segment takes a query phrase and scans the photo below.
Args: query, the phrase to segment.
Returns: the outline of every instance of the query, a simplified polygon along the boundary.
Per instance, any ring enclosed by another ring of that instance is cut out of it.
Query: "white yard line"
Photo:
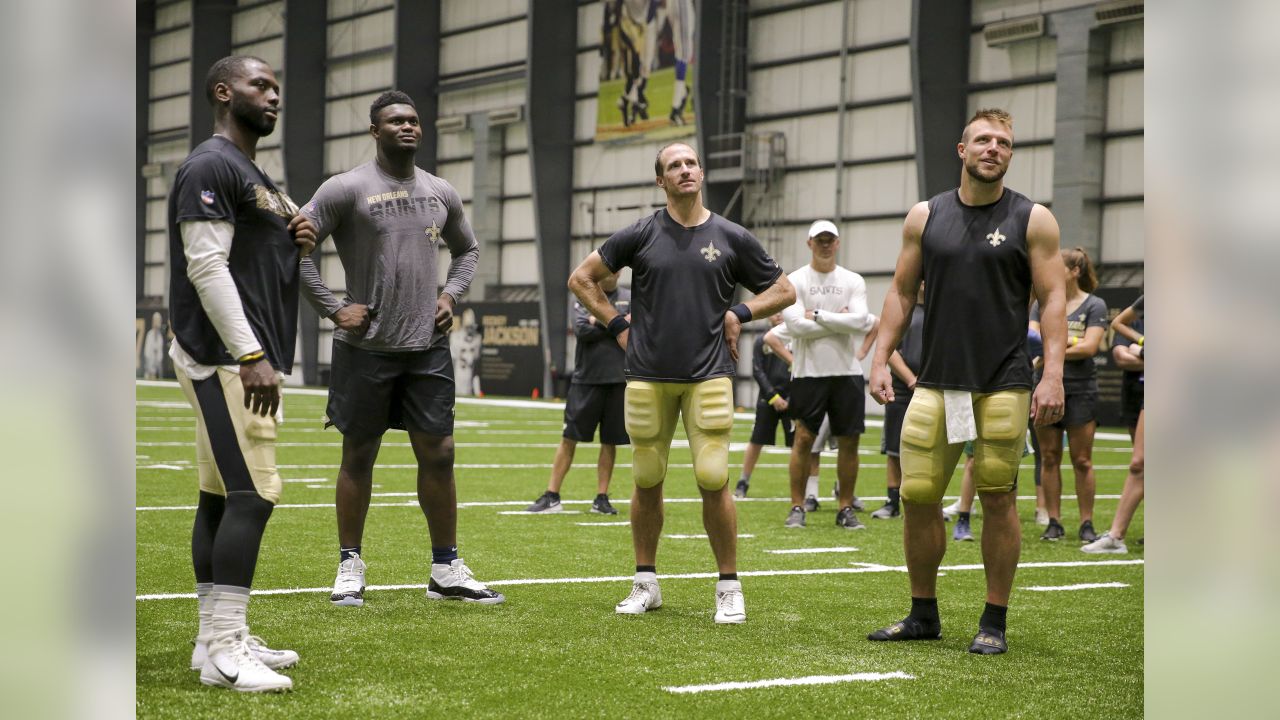
[[[751,681],[727,682],[700,685],[672,686],[662,687],[666,691],[677,694],[693,694],[707,692],[793,686],[823,685],[850,682],[874,682],[895,679],[912,680],[916,677],[899,671],[885,673],[858,673],[842,675],[818,675],[793,678],[781,678]]]
[[[824,548],[807,548],[787,549],[765,550],[764,552],[771,554],[789,555],[790,554],[816,554],[857,552],[860,548],[852,547],[828,547]]]
[[[667,534],[662,537],[670,539],[708,539],[708,535],[704,534]],[[738,534],[736,538],[743,539],[755,538],[755,534]]]
[[[516,515],[539,516],[565,515],[576,514],[583,514],[583,511],[579,510],[562,510],[554,513],[548,512],[536,513],[523,510],[516,511],[501,511],[496,514],[503,515]]]
[[[738,573],[740,577],[769,577],[803,575],[824,575],[890,572],[906,572],[905,566],[890,566],[860,563],[858,567],[793,570],[743,571]],[[542,585],[627,582],[634,580],[632,575],[595,577],[518,579],[490,581],[486,585],[495,586]],[[1144,565],[1144,559],[1128,560],[1021,563],[1019,569],[1027,568]],[[326,586],[309,588],[254,589],[252,595],[285,595],[294,594],[331,593],[332,587]],[[196,599],[195,593],[159,593],[136,595],[135,601],[183,599]],[[719,578],[718,573],[687,573],[683,574],[660,575],[660,580],[704,579]],[[427,583],[419,584],[383,585],[368,586],[368,590],[426,589]],[[958,566],[943,566],[940,570],[969,570],[982,569],[982,565],[962,565]]]
[[[1129,584],[1117,582],[1110,582],[1108,583],[1089,583],[1061,586],[1029,586],[1018,588],[1020,590],[1041,592],[1066,591],[1107,588],[1121,588],[1130,587]]]
[[[615,522],[576,522],[575,525],[582,526],[597,527],[630,526],[630,521],[617,521]]]

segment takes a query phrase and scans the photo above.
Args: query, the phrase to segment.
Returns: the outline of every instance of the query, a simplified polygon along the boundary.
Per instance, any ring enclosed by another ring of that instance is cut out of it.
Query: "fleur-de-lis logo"
[[[986,235],[986,238],[992,247],[998,247],[1006,238],[1006,236],[1002,235],[997,227],[994,232]]]
[[[708,246],[701,248],[700,251],[708,262],[713,262],[723,253],[714,247],[713,241],[709,241]]]
[[[430,227],[426,229],[425,233],[428,240],[434,243],[440,241],[441,230],[433,219]]]

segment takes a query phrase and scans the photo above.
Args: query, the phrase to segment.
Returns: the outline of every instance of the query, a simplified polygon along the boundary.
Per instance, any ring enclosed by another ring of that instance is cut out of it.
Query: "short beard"
[[[230,115],[260,137],[268,136],[274,131],[275,121],[265,118],[266,111],[255,107],[237,96],[233,96],[230,106]]]
[[[965,162],[965,169],[967,173],[972,179],[982,183],[993,184],[1002,180],[1008,169],[1007,165],[1000,169],[997,175],[991,178],[981,176],[975,166],[971,166]]]

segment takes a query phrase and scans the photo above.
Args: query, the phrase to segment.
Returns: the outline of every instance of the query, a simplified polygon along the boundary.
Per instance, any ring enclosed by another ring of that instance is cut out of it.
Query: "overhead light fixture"
[[[461,132],[467,129],[469,125],[467,115],[452,115],[438,118],[435,123],[435,127],[438,133],[444,133]]]
[[[1096,4],[1094,13],[1096,21],[1099,26],[1144,19],[1144,0],[1115,0]]]
[[[496,126],[512,124],[523,120],[523,106],[515,106],[515,107],[492,110],[487,112],[487,119],[490,126]]]

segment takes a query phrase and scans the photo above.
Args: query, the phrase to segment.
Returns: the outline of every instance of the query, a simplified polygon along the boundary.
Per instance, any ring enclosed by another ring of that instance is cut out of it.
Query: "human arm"
[[[928,202],[919,202],[910,210],[904,222],[902,244],[893,279],[889,287],[880,317],[875,350],[870,375],[870,389],[872,397],[881,404],[891,402],[894,398],[888,362],[901,340],[906,328],[917,295],[922,267],[922,234],[929,215]]]
[[[821,326],[838,333],[870,333],[877,321],[876,316],[869,311],[865,282],[860,275],[852,273],[849,302],[846,308],[839,312],[831,312],[814,310],[812,319]]]
[[[794,337],[800,339],[813,339],[836,334],[833,330],[827,328],[811,319],[812,311],[806,311],[801,302],[797,300],[793,305],[782,310],[783,321],[789,333]]]
[[[1042,375],[1032,394],[1030,412],[1036,426],[1056,422],[1062,417],[1064,397],[1062,378],[1066,344],[1065,293],[1065,270],[1060,251],[1058,226],[1050,211],[1037,203],[1031,211],[1026,236],[1032,274],[1032,282],[1040,310],[1040,327],[1044,350]]]
[[[448,215],[441,235],[450,252],[451,258],[444,285],[438,298],[435,325],[437,332],[447,332],[452,324],[453,311],[457,303],[469,289],[477,270],[479,254],[478,244],[471,226],[465,215],[461,198],[455,189],[449,186],[444,194]]]
[[[867,331],[859,348],[856,354],[856,360],[861,361],[870,353],[874,346],[879,324],[879,320],[877,317],[871,328]]]
[[[609,302],[606,294],[599,283],[614,272],[604,263],[599,251],[593,251],[571,274],[567,284],[569,289],[577,298],[582,307],[599,321],[610,334],[614,336],[621,347],[626,348],[629,334],[629,325],[614,306]],[[622,317],[620,322],[613,322]]]
[[[1104,336],[1104,329],[1100,327],[1088,327],[1084,337],[1073,343],[1069,342],[1064,355],[1065,360],[1078,360],[1092,358],[1098,353]]]
[[[1145,341],[1144,335],[1135,330],[1132,325],[1138,320],[1139,316],[1136,302],[1135,305],[1124,309],[1111,321],[1111,326],[1114,331],[1127,338],[1134,343],[1143,346]]]
[[[1112,357],[1117,367],[1121,370],[1143,372],[1145,365],[1141,346],[1135,344],[1115,344],[1112,349]]]
[[[574,324],[573,328],[575,336],[580,343],[593,343],[612,338],[611,334],[605,326],[595,321],[594,316],[588,312],[581,303],[574,303]]]
[[[746,320],[772,315],[795,301],[796,292],[787,276],[779,272],[774,282],[754,297],[726,312],[724,326],[724,337],[734,361],[738,360],[737,342],[743,321],[739,316],[744,307],[747,314]]]
[[[227,264],[234,236],[234,224],[226,221],[187,220],[180,223],[184,254],[187,262],[187,275],[199,297],[201,304],[227,350],[240,364],[240,376],[245,393],[245,406],[256,414],[273,415],[279,406],[279,389],[276,374],[247,320],[239,293]]]
[[[767,348],[773,351],[773,353],[783,359],[790,367],[794,362],[794,357],[782,335],[785,330],[785,325],[780,329],[776,327],[767,332],[764,337],[764,342]]]

